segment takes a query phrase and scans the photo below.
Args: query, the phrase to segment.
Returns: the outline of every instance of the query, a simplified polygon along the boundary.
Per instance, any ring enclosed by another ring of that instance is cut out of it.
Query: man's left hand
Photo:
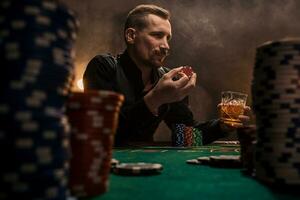
[[[225,121],[220,120],[220,124],[222,131],[227,132],[231,132],[237,129],[238,128],[242,127],[248,124],[250,120],[251,110],[252,109],[248,106],[245,106],[244,109],[244,113],[243,115],[239,115],[239,120],[242,122],[239,124],[230,124],[223,122]],[[219,110],[221,106],[221,104],[220,103],[218,106]]]

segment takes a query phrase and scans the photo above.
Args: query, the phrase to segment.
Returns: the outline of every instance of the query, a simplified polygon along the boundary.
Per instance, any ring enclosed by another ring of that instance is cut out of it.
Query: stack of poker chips
[[[67,104],[67,113],[71,126],[71,147],[72,155],[70,165],[70,188],[73,195],[77,197],[89,197],[102,194],[108,190],[108,178],[111,166],[112,150],[114,140],[114,136],[118,123],[118,119],[120,108],[124,100],[124,96],[110,91],[88,91],[84,92],[76,92],[72,93]]]
[[[171,130],[172,128],[172,146],[179,147],[190,147],[194,146],[194,147],[198,146],[202,146],[202,137],[201,132],[199,129],[183,124],[173,124]]]
[[[244,170],[242,171],[247,175],[254,175],[254,152],[256,140],[256,126],[252,125],[248,125],[250,126],[244,126],[237,129],[237,133],[238,139],[240,143],[241,160],[242,166]]]
[[[0,100],[0,156],[3,161],[0,166],[0,199],[66,199],[67,183],[69,151],[68,125],[64,111],[64,104],[70,88],[73,75],[73,48],[78,24],[72,12],[68,8],[54,0],[2,0],[0,4],[0,48],[1,66],[0,85],[1,89]]]
[[[257,140],[255,158],[256,177],[260,180],[267,183],[279,185],[300,185],[300,91],[300,39],[284,39],[284,40],[269,42],[262,45],[257,48],[256,61],[252,86],[253,105],[256,116],[257,132]]]

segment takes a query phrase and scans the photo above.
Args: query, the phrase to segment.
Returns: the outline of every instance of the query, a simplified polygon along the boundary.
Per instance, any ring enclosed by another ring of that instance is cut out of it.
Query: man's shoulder
[[[89,62],[84,73],[84,77],[90,76],[94,76],[96,74],[104,76],[111,77],[115,75],[117,70],[117,58],[114,56],[108,53],[104,53],[106,54],[99,54],[93,57]]]
[[[117,60],[116,56],[113,56],[113,55],[109,53],[104,53],[106,54],[99,54],[95,56],[92,60],[93,60],[99,63],[100,64],[107,66],[109,66],[115,68],[116,63],[117,65]]]
[[[86,70],[91,71],[96,71],[112,75],[116,73],[118,66],[118,61],[117,57],[112,55],[113,54],[105,53],[103,54],[99,54],[93,57],[88,64]]]

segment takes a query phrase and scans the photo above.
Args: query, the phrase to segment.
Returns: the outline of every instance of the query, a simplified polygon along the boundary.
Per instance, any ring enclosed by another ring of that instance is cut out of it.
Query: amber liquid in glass
[[[238,117],[244,113],[244,106],[240,104],[224,104],[226,105],[222,105],[220,111],[221,115],[220,113],[221,120],[225,121],[223,122],[229,124],[233,126],[238,126],[242,125],[241,122]]]

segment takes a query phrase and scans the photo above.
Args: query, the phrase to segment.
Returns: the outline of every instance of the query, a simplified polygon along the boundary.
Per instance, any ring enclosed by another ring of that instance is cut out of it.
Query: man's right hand
[[[196,82],[196,75],[194,72],[190,79],[184,73],[180,72],[182,68],[182,67],[178,67],[173,69],[167,73],[163,75],[156,85],[149,93],[145,95],[144,99],[146,104],[151,112],[155,115],[157,115],[158,108],[163,104],[168,103],[179,101],[183,99],[188,95],[189,95],[194,88],[195,88]],[[178,74],[180,78],[176,80],[175,78],[178,77]]]

